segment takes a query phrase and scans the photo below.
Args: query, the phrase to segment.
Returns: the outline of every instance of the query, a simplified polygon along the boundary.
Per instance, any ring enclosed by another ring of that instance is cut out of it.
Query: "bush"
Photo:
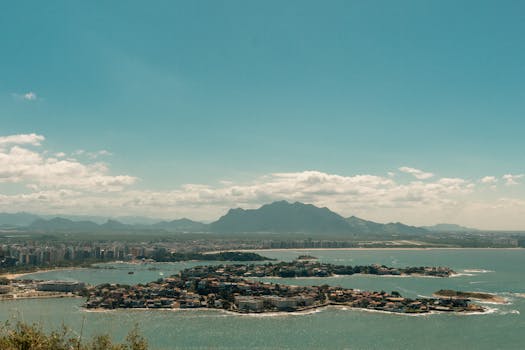
[[[126,338],[126,342],[121,344],[113,343],[109,335],[104,335],[96,336],[89,340],[83,341],[79,337],[72,334],[71,330],[65,327],[57,331],[45,332],[39,324],[27,324],[19,322],[14,325],[5,322],[0,328],[0,349],[5,350],[147,350],[148,346],[146,340],[139,334],[137,326],[132,329]]]

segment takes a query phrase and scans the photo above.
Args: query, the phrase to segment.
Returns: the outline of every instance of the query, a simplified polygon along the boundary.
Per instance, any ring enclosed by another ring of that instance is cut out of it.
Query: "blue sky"
[[[137,180],[121,191],[142,191],[159,193],[184,192],[185,185],[212,186],[215,190],[261,182],[261,178],[277,173],[298,174],[309,171],[352,178],[357,175],[395,177],[397,186],[422,179],[399,178],[400,167],[410,167],[434,174],[434,182],[442,178],[460,178],[477,185],[468,195],[444,197],[458,203],[516,201],[499,226],[525,228],[518,217],[525,213],[525,192],[521,184],[506,186],[504,175],[518,176],[524,172],[525,88],[525,4],[520,1],[292,1],[90,1],[18,1],[3,5],[0,14],[0,136],[32,134],[45,136],[45,142],[24,144],[42,155],[63,152],[80,164],[104,163],[107,168],[99,171],[108,176],[130,176]],[[172,209],[160,212],[158,216],[212,218],[231,205],[252,205],[283,196],[280,191],[250,200],[228,200],[215,205],[192,202],[193,211],[181,211],[181,198],[164,203]],[[421,215],[379,210],[381,205],[354,206],[346,203],[356,198],[341,197],[336,200],[314,197],[311,201],[383,221],[404,220],[419,224]],[[30,177],[8,180],[0,181],[0,193],[11,196],[48,191]],[[451,220],[473,225],[485,212],[450,218],[442,208],[427,220]],[[490,190],[480,189],[480,178],[495,176],[500,187]],[[129,210],[121,203],[116,213],[137,213],[141,207]],[[14,197],[4,197],[4,206],[13,208]],[[97,206],[77,209],[81,212],[94,213]],[[93,155],[104,149],[112,155]],[[151,208],[143,208],[150,215],[157,213]],[[57,203],[56,211],[66,210]]]

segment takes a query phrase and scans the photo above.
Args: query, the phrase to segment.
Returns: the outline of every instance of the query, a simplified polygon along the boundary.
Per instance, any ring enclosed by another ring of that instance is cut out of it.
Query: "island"
[[[192,252],[185,253],[183,252],[175,252],[164,255],[165,256],[156,257],[153,261],[162,262],[169,262],[188,261],[192,260],[203,261],[268,261],[276,260],[271,258],[265,257],[256,253],[251,252],[227,251],[225,252],[202,253]]]
[[[296,260],[318,260],[318,258],[314,256],[306,254],[304,255],[299,255]]]
[[[388,293],[384,291],[365,291],[328,285],[314,286],[295,286],[264,282],[245,277],[243,271],[249,270],[250,265],[235,265],[235,270],[229,265],[216,265],[212,266],[198,266],[183,270],[178,274],[149,283],[133,285],[104,284],[86,289],[87,300],[84,306],[89,309],[109,309],[132,308],[167,309],[206,308],[239,313],[299,312],[330,306],[341,306],[360,309],[409,314],[421,314],[433,312],[455,312],[468,313],[485,311],[484,307],[470,303],[469,299],[455,298],[405,298],[395,291]]]
[[[492,302],[490,303],[504,304],[508,301],[504,298],[490,293],[478,292],[469,292],[449,290],[439,290],[432,295],[440,298],[461,299],[472,299],[481,301]]]
[[[310,277],[327,277],[339,275],[367,274],[371,275],[388,276],[409,276],[442,277],[449,277],[456,272],[448,267],[430,267],[426,266],[416,267],[407,267],[399,268],[376,264],[368,265],[357,265],[353,266],[347,265],[338,265],[327,263],[322,263],[312,259],[298,259],[291,262],[286,262],[259,264],[237,265],[234,264],[225,266],[225,273],[248,277],[276,277],[287,278]]]

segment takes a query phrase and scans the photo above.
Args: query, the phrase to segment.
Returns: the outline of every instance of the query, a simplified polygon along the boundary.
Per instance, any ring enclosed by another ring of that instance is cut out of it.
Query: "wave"
[[[489,273],[496,272],[492,270],[480,269],[464,269],[463,271],[467,273]]]
[[[477,274],[469,273],[454,273],[450,275],[450,278],[454,278],[468,276],[477,276]]]
[[[466,316],[483,315],[487,315],[494,314],[500,311],[498,308],[492,307],[484,307],[485,309],[485,311],[481,312],[475,312],[460,314]]]
[[[276,312],[254,313],[240,313],[228,311],[225,311],[226,313],[237,316],[252,317],[258,318],[271,317],[276,317],[297,316],[301,316],[310,315],[318,313],[322,311],[322,309],[312,309],[312,310],[292,312]]]

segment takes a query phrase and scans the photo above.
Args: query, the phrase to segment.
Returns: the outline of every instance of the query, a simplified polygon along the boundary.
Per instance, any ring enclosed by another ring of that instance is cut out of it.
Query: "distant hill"
[[[10,214],[0,214],[0,225],[7,225],[16,223],[20,226],[36,232],[76,232],[80,233],[99,232],[140,232],[149,231],[153,232],[192,233],[273,233],[279,234],[298,233],[321,235],[339,234],[346,235],[359,235],[406,236],[425,235],[431,232],[456,232],[473,230],[455,225],[441,224],[425,228],[406,225],[399,222],[384,224],[366,220],[353,216],[346,218],[326,208],[298,202],[292,203],[285,201],[280,201],[264,205],[257,209],[231,209],[216,221],[210,224],[202,223],[185,218],[169,221],[162,221],[150,223],[142,218],[129,217],[128,222],[112,219],[102,220],[102,217],[91,217],[97,220],[72,220],[66,217],[57,217],[46,219],[36,215],[26,213]],[[131,223],[135,219],[140,219],[141,223]]]
[[[24,212],[20,212],[18,213],[0,213],[0,225],[19,226],[27,226],[36,220],[41,218],[40,216]]]
[[[76,221],[60,217],[56,217],[48,220],[39,218],[26,227],[30,230],[42,232],[77,232],[81,233],[98,232],[118,232],[151,231],[184,232],[209,232],[208,225],[187,219],[182,219],[170,221],[164,221],[149,225],[145,224],[126,224],[116,220],[110,219],[104,223],[100,224],[90,221]]]
[[[229,232],[233,233],[244,232],[264,232],[287,233],[342,233],[349,232],[349,225],[343,217],[331,211],[327,208],[320,208],[310,204],[304,204],[299,202],[291,203],[284,201],[280,201],[265,205],[257,209],[232,209],[218,220],[210,224],[211,230],[215,232]]]
[[[171,221],[162,221],[154,224],[149,227],[154,228],[160,229],[171,232],[205,232],[209,231],[209,225],[199,222],[191,220],[186,218],[181,218],[183,219],[179,219]]]
[[[423,228],[412,226],[406,225],[398,222],[396,223],[390,223],[384,224],[378,223],[371,221],[364,220],[354,216],[347,218],[346,220],[350,226],[352,231],[362,234],[390,235],[422,235],[430,233]]]
[[[79,232],[87,232],[96,231],[100,229],[100,225],[90,221],[74,221],[67,219],[57,217],[49,220],[41,219],[36,220],[28,226],[28,229],[36,231],[49,232],[62,232],[66,231]]]
[[[372,234],[384,231],[383,230],[383,224],[378,223],[362,219],[355,216],[350,217],[345,219],[353,231],[358,232],[364,234]]]
[[[133,227],[132,225],[128,225],[120,222],[120,221],[109,219],[104,224],[100,225],[98,225],[98,228],[107,231],[126,230],[132,229]]]
[[[57,217],[77,222],[78,221],[90,221],[97,224],[103,224],[107,222],[108,218],[103,216],[81,215],[55,214],[56,215],[40,214],[35,214],[23,212],[17,213],[0,213],[0,225],[19,226],[28,226],[38,219],[44,219],[49,220]],[[152,225],[162,220],[158,219],[136,216],[123,216],[121,217],[114,217],[110,219],[116,220],[124,224],[133,225]]]
[[[438,224],[431,226],[424,226],[423,228],[429,231],[434,232],[444,233],[449,232],[474,232],[479,230],[472,228],[470,228],[466,227],[455,224],[451,224],[441,223],[442,224]]]

